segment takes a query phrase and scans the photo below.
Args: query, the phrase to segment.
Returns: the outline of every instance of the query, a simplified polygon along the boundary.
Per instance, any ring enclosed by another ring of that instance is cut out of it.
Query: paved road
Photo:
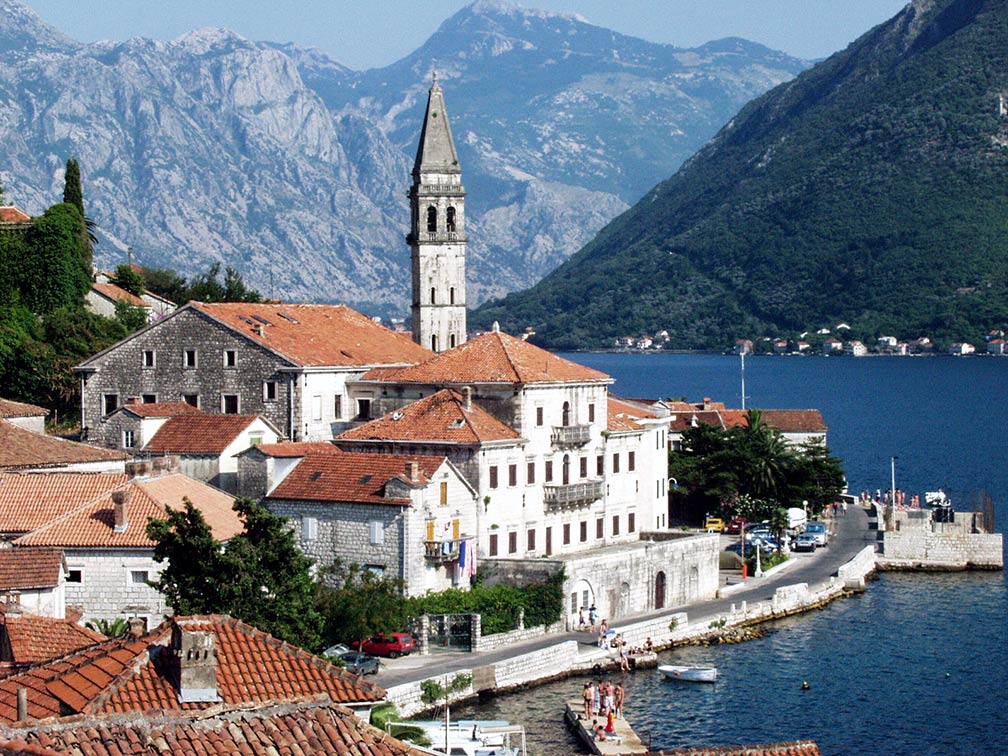
[[[617,624],[626,624],[686,611],[692,622],[700,618],[717,616],[726,613],[734,603],[770,600],[778,587],[804,582],[812,586],[827,582],[840,566],[848,561],[865,546],[876,542],[877,533],[867,511],[859,507],[850,507],[847,517],[838,517],[831,525],[830,545],[811,554],[794,554],[797,564],[769,578],[750,578],[745,588],[735,590],[729,597],[698,602],[671,608],[655,613],[622,618]],[[563,641],[576,640],[583,643],[592,637],[585,633],[570,632],[542,637],[493,651],[474,653],[437,653],[426,656],[414,655],[383,663],[382,671],[370,679],[387,688],[428,678],[435,674],[449,674],[460,670],[498,663],[510,658],[552,646]]]

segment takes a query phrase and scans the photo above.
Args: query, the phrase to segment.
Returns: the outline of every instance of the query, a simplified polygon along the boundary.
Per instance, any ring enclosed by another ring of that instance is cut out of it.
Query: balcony
[[[604,493],[604,480],[591,480],[567,485],[544,485],[544,505],[547,512],[580,507],[588,505],[600,499]]]
[[[424,541],[425,553],[425,557],[428,561],[439,564],[458,561],[460,554],[460,545],[464,539],[448,539],[437,541]]]
[[[552,444],[556,447],[573,447],[582,446],[590,441],[591,433],[591,426],[587,424],[577,425],[554,426],[552,430]]]

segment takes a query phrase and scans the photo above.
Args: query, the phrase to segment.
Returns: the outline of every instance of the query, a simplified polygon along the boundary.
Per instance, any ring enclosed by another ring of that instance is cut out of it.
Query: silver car
[[[825,522],[813,521],[807,523],[805,530],[805,534],[813,536],[817,546],[828,546],[828,534]]]

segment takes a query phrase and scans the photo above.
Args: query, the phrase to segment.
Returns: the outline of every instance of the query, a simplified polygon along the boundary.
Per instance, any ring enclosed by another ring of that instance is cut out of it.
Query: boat
[[[657,669],[669,679],[694,682],[714,683],[717,679],[717,668],[713,667],[699,667],[675,665],[660,665]]]
[[[421,730],[431,744],[423,749],[444,756],[525,756],[526,749],[524,728],[520,725],[513,725],[503,720],[462,720],[449,722],[445,720],[423,720],[386,723],[386,731],[395,737],[401,728],[413,728]]]

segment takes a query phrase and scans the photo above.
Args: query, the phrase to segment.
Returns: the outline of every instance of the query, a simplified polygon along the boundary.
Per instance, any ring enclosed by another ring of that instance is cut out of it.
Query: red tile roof
[[[827,432],[827,427],[819,410],[811,409],[777,410],[760,410],[764,422],[769,426],[784,432]]]
[[[35,432],[22,428],[4,420],[0,420],[0,469],[41,468],[83,463],[124,460],[131,458],[126,452],[100,448]]]
[[[36,720],[60,715],[61,710],[85,714],[193,710],[204,710],[218,705],[211,702],[180,702],[176,686],[178,678],[177,657],[171,648],[173,627],[213,634],[216,665],[217,692],[224,705],[257,704],[324,694],[339,704],[373,703],[386,697],[384,689],[242,622],[223,615],[172,618],[140,638],[129,637],[99,643],[62,658],[0,680],[0,722],[15,722],[17,688],[28,689],[28,716]]]
[[[168,419],[157,431],[144,447],[142,451],[146,453],[171,454],[191,454],[220,455],[245,430],[257,419],[257,415],[210,414],[199,413],[177,415]]]
[[[25,213],[15,206],[2,206],[0,209],[0,222],[7,223],[19,223],[31,220],[30,216]]]
[[[817,744],[813,741],[793,741],[766,745],[689,748],[657,752],[652,756],[821,756]]]
[[[300,701],[279,701],[250,710],[244,707],[220,707],[211,715],[176,712],[71,718],[59,721],[4,728],[0,735],[0,754],[29,754],[33,756],[59,756],[67,754],[94,756],[149,756],[154,753],[195,754],[202,756],[274,756],[292,754],[299,756],[422,756],[428,752],[398,740],[360,719],[348,709],[320,696]]]
[[[719,428],[724,427],[719,411],[698,411],[694,409],[689,409],[685,411],[675,410],[671,413],[670,432],[680,432],[689,428],[696,424],[707,424]]]
[[[0,418],[11,418],[30,417],[45,416],[49,414],[49,410],[35,405],[4,399],[0,399]]]
[[[128,402],[117,410],[131,413],[141,418],[169,418],[180,415],[193,414],[201,414],[201,410],[183,401],[176,402],[162,402],[154,403]]]
[[[91,289],[97,293],[114,302],[122,301],[132,306],[142,307],[146,308],[150,306],[139,297],[113,283],[93,283]]]
[[[63,549],[48,547],[16,549],[0,548],[0,592],[32,590],[54,588],[59,584],[64,562]]]
[[[153,542],[145,535],[148,517],[164,518],[166,505],[178,511],[184,507],[183,499],[188,499],[200,510],[217,540],[224,541],[241,532],[244,527],[233,509],[234,496],[178,473],[153,478],[127,480],[125,475],[76,473],[29,474],[0,476],[0,532],[26,533],[14,541],[15,547],[38,546],[125,548],[153,548]],[[112,494],[116,491],[128,492],[127,527],[121,533],[114,530],[115,508]]]
[[[613,432],[628,431],[639,431],[646,427],[638,421],[643,420],[657,419],[657,414],[641,406],[609,396],[608,401],[608,430]]]
[[[269,495],[269,499],[325,501],[377,504],[409,505],[409,498],[385,498],[385,485],[394,478],[406,480],[406,466],[415,461],[419,466],[420,484],[426,484],[446,458],[437,456],[341,452],[337,454],[308,454]]]
[[[11,664],[3,671],[10,672],[23,665],[38,664],[62,657],[106,640],[104,635],[65,619],[58,619],[31,614],[0,604],[3,617],[0,627],[0,639],[5,635],[11,651],[11,658],[3,660]]]
[[[272,444],[260,444],[243,453],[249,452],[253,449],[267,457],[284,458],[293,458],[302,457],[309,453],[340,453],[339,449],[329,442],[280,442]]]
[[[521,435],[473,402],[467,410],[462,396],[453,390],[443,389],[404,408],[340,434],[339,439],[362,440],[386,440],[466,444],[479,444],[484,442],[519,439]]]
[[[493,331],[476,337],[459,346],[412,367],[371,370],[362,379],[396,383],[443,384],[495,383],[518,384],[601,381],[612,382],[608,375],[562,358],[522,340],[501,332]]]
[[[432,352],[412,342],[408,336],[396,333],[376,323],[364,315],[344,305],[215,303],[209,304],[194,302],[191,306],[249,338],[286,357],[299,366],[338,366],[355,367],[414,364],[430,358]]]

